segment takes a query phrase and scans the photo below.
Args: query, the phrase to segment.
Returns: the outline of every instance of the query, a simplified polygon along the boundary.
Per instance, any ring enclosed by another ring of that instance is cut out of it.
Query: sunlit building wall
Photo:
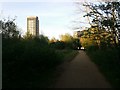
[[[73,36],[75,38],[80,38],[81,32],[82,31],[74,31]]]
[[[27,17],[27,32],[32,35],[35,36],[39,36],[39,21],[37,16],[31,16]]]

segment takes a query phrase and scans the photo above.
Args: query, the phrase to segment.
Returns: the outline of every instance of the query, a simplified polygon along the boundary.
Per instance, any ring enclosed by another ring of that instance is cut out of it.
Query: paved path
[[[63,68],[65,69],[64,71],[58,79],[56,84],[55,87],[56,88],[111,88],[110,84],[106,81],[102,74],[100,73],[95,64],[90,61],[88,57],[84,51],[79,51],[79,54],[75,57],[73,61],[69,62],[69,64],[65,64],[67,65]]]

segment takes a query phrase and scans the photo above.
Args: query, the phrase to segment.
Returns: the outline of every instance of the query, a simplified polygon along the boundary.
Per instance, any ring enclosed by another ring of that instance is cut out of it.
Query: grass
[[[112,84],[110,85],[114,88],[120,88],[120,61],[118,55],[119,53],[117,49],[110,49],[106,50],[102,50],[90,51],[86,53],[90,56],[90,57],[92,61],[96,64],[97,64],[97,65],[99,69],[110,83]]]

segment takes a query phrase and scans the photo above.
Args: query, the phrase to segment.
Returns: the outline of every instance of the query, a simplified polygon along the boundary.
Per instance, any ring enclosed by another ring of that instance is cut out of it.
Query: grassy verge
[[[90,57],[93,62],[96,63],[101,72],[103,73],[106,78],[111,84],[113,88],[120,88],[120,63],[118,55],[119,54],[117,49],[111,49],[113,50],[110,49],[108,50],[102,50],[90,51],[86,53],[90,56]]]

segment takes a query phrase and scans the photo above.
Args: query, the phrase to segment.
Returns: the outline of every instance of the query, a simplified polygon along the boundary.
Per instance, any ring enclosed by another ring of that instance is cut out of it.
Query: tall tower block
[[[27,19],[27,32],[32,35],[35,36],[39,36],[39,20],[37,16],[28,16]]]

